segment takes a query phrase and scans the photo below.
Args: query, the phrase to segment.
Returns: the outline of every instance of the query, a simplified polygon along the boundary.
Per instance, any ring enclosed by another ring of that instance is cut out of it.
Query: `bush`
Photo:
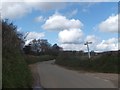
[[[56,59],[55,63],[57,63],[57,64],[71,67],[78,67],[80,62],[80,59],[78,57],[74,56],[74,54],[67,52],[64,52],[60,53]]]
[[[110,73],[108,72],[114,73],[118,73],[118,56],[102,56],[99,58],[94,60],[90,63],[91,65],[90,69],[91,68],[93,70],[101,72],[106,72]]]

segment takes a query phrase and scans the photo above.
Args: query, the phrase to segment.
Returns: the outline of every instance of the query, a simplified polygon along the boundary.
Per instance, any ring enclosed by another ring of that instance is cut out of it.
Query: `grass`
[[[95,56],[90,59],[87,58],[87,56],[77,56],[74,54],[63,53],[59,54],[57,58],[55,63],[59,65],[61,65],[68,68],[78,70],[83,70],[95,72],[111,73],[118,73],[118,56],[116,55],[112,56],[106,55]]]
[[[7,52],[3,52],[3,61],[2,63],[4,64],[2,65],[3,67],[2,73],[3,72],[2,78],[3,80],[3,88],[31,88],[32,84],[32,75],[23,56],[17,49],[15,50],[14,48],[11,52],[13,53]]]
[[[54,59],[54,57],[50,55],[43,55],[37,56],[31,55],[27,55],[26,54],[25,59],[28,64],[33,64],[38,62],[47,61]]]

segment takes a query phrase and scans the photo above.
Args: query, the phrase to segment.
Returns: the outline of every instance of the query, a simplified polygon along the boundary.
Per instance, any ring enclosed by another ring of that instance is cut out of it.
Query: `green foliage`
[[[66,53],[60,53],[57,58],[56,61],[56,63],[61,65],[73,67],[76,66],[74,67],[78,66],[79,62],[79,58],[73,55],[74,54]]]
[[[109,56],[105,55],[107,56],[102,56],[99,58],[90,62],[91,67],[89,67],[93,70],[101,72],[108,72],[106,73],[112,72],[110,73],[114,72],[112,73],[118,73],[118,56]]]
[[[64,53],[59,54],[57,58],[55,63],[69,68],[74,69],[78,69],[90,71],[95,72],[99,72],[114,73],[118,73],[118,54],[110,55],[104,54],[106,55],[95,56],[90,59],[87,58],[87,56],[79,56],[75,54],[71,53],[67,53],[63,52]]]
[[[6,56],[8,57],[3,57],[3,63],[2,61],[3,65],[3,77],[2,75],[3,81],[3,88],[23,88],[25,87],[30,88],[32,83],[32,77],[29,69],[28,68],[26,63],[24,59],[20,54],[21,53],[13,53],[15,54],[11,53],[5,53],[7,54]]]
[[[12,24],[14,23],[10,23],[7,21],[2,21],[2,25],[3,43],[2,45],[3,49],[2,56],[3,54],[2,63],[2,81],[3,79],[2,83],[2,87],[5,88],[30,88],[32,85],[32,76],[30,71],[24,58],[22,53],[21,52],[20,48],[21,40],[18,35],[16,31],[17,27]]]
[[[50,55],[43,55],[37,56],[31,55],[27,55],[26,54],[25,59],[28,64],[31,64],[39,62],[52,60],[54,59],[54,57]]]

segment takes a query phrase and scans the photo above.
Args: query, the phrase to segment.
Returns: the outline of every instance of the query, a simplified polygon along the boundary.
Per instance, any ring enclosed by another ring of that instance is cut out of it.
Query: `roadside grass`
[[[86,57],[84,56],[77,56],[73,54],[61,53],[61,55],[60,53],[56,59],[55,63],[59,65],[61,65],[68,68],[78,70],[83,70],[92,72],[96,72],[111,73],[119,73],[118,70],[118,55],[114,55],[113,57],[113,55],[109,56],[111,55],[103,55],[97,56],[97,59],[96,56],[94,56],[90,59],[88,59],[87,55]]]
[[[2,65],[3,69],[2,70],[2,85],[3,83],[2,87],[5,88],[31,88],[32,84],[32,75],[25,60],[23,56],[19,51],[18,49],[12,49],[12,51],[10,52],[7,51],[8,49],[5,51],[3,49],[3,54]]]
[[[29,64],[33,64],[39,62],[52,60],[54,59],[54,56],[48,55],[42,55],[38,56],[30,55],[25,55],[25,59],[28,65]]]

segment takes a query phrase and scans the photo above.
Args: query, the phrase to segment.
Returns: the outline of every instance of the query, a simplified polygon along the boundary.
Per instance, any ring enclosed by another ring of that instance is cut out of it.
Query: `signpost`
[[[88,53],[89,60],[91,58],[89,48],[89,44],[92,44],[92,42],[87,42],[83,44],[86,45],[87,45]]]

